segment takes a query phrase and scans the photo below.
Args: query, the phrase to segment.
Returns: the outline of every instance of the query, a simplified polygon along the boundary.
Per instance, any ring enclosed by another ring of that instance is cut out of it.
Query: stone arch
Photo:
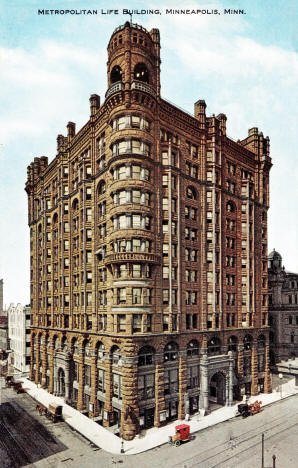
[[[196,189],[192,186],[187,186],[186,191],[186,197],[189,199],[197,200],[198,196],[198,193]]]
[[[102,180],[98,183],[97,188],[97,193],[99,196],[105,194],[106,192],[106,184],[104,180]]]
[[[210,355],[217,355],[221,353],[221,341],[218,337],[214,336],[210,338],[207,343],[207,354]]]
[[[187,357],[190,358],[195,358],[195,357],[199,358],[200,346],[199,342],[195,339],[192,339],[187,345]]]
[[[144,63],[140,62],[136,64],[134,68],[134,80],[145,82],[145,83],[149,83],[150,81],[150,76],[149,71],[147,67]]]
[[[61,340],[61,345],[62,351],[67,352],[68,350],[68,346],[67,337],[65,336],[63,336]]]
[[[228,351],[237,351],[238,339],[235,335],[230,335],[228,339]]]
[[[155,349],[151,346],[149,345],[145,345],[139,350],[138,355],[138,366],[140,367],[145,366],[149,366],[154,364]]]
[[[72,210],[75,211],[78,209],[79,203],[78,199],[76,198],[74,198],[73,202],[72,200],[72,204],[71,207],[72,205]]]
[[[113,84],[122,81],[122,77],[123,73],[121,68],[119,65],[115,65],[112,69],[110,73],[110,80],[111,84]]]
[[[210,374],[209,381],[209,399],[215,403],[217,404],[224,405],[226,400],[226,379],[227,377],[225,372],[223,371],[219,371],[218,370]]]
[[[172,341],[168,343],[167,343],[164,349],[164,360],[165,364],[167,362],[178,361],[178,359],[179,347],[177,343],[173,341]]]
[[[121,365],[121,358],[122,356],[120,347],[116,345],[113,345],[110,350],[110,354],[112,362],[112,365],[119,366]]]
[[[234,202],[230,200],[229,200],[226,205],[226,211],[229,212],[234,213],[236,210],[236,206]]]
[[[247,351],[252,349],[253,339],[252,335],[248,334],[246,335],[245,335],[243,340],[244,350]]]
[[[266,338],[264,334],[260,334],[257,338],[257,345],[258,349],[264,349],[266,345]]]

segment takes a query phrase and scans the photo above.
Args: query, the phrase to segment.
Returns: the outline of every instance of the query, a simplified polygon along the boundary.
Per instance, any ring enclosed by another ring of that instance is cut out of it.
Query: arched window
[[[178,360],[178,346],[175,342],[171,342],[167,344],[164,349],[164,362],[167,362],[174,361]]]
[[[197,340],[193,340],[189,342],[187,346],[187,357],[192,358],[199,357],[199,344]]]
[[[228,201],[226,207],[227,212],[235,212],[235,205],[232,201]]]
[[[147,366],[155,364],[154,363],[154,357],[155,351],[153,347],[149,346],[145,346],[140,349],[138,357],[138,365],[139,367],[143,366]]]
[[[228,351],[237,351],[237,343],[238,341],[236,336],[230,336],[228,340]]]
[[[64,337],[62,339],[62,350],[65,352],[68,350],[67,339],[68,338]]]
[[[85,358],[86,357],[90,357],[91,355],[91,350],[92,352],[90,342],[85,342],[84,351]]]
[[[98,194],[101,195],[105,193],[106,191],[106,185],[104,181],[102,180],[98,185]]]
[[[74,341],[73,339],[72,346],[73,354],[77,356],[78,356],[79,352],[78,340],[77,342],[76,338]]]
[[[110,78],[111,76],[111,82],[112,84],[117,82],[122,81],[122,70],[120,66],[116,65],[117,66],[114,66],[111,72]]]
[[[252,336],[250,335],[246,335],[244,338],[244,343],[243,341],[244,346],[244,350],[251,350],[252,344]]]
[[[59,345],[58,337],[56,336],[55,335],[53,339],[54,349],[56,350],[58,349]]]
[[[149,83],[149,73],[147,68],[145,64],[144,63],[140,63],[136,65],[134,71],[134,79],[140,81],[144,82]]]
[[[56,224],[58,221],[58,215],[56,212],[53,216],[52,222],[54,223],[52,224]]]
[[[265,348],[266,340],[265,336],[262,334],[260,335],[259,336],[257,342],[258,349],[263,349]]]
[[[196,200],[197,198],[197,192],[194,187],[190,186],[188,186],[186,190],[186,194],[187,198]]]
[[[99,361],[103,360],[105,353],[104,346],[102,342],[98,342],[96,348],[97,353],[97,357],[98,361]]]
[[[75,198],[72,203],[72,210],[75,211],[78,209],[78,200],[79,199]]]
[[[112,361],[112,365],[120,366],[122,364],[121,359],[121,352],[119,347],[117,346],[113,346],[111,350]]]
[[[207,351],[208,355],[216,355],[220,354],[221,350],[221,343],[219,338],[215,337],[214,337],[210,339],[207,344]]]

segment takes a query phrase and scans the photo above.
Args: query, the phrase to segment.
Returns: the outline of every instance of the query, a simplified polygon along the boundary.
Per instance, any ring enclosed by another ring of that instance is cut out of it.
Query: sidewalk
[[[62,398],[51,395],[46,391],[36,386],[37,385],[27,379],[23,379],[23,386],[29,395],[39,402],[46,406],[52,403],[63,405],[63,417],[66,423],[68,424],[97,446],[112,454],[121,454],[121,439],[78,411],[66,404]],[[168,436],[175,434],[175,426],[180,423],[185,421],[177,420],[160,428],[153,428],[143,431],[131,441],[124,441],[124,450],[126,456],[143,452],[164,444],[168,442]],[[186,423],[190,425],[191,434],[234,417],[236,412],[238,403],[231,407],[223,407],[216,410],[207,416],[195,415]],[[262,401],[262,407],[277,401],[281,399],[280,392],[274,392],[270,394],[260,394],[249,399],[249,404],[257,400]],[[298,388],[295,388],[295,379],[293,379],[282,385],[282,399],[298,393]]]

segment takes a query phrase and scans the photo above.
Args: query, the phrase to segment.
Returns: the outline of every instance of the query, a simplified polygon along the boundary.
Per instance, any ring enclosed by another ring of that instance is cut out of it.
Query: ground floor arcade
[[[54,395],[61,396],[80,411],[97,420],[104,426],[119,425],[121,436],[125,439],[131,439],[143,428],[162,425],[173,419],[181,419],[198,411],[208,413],[212,404],[230,406],[245,393],[255,395],[260,391],[271,392],[271,385],[269,367],[269,344],[267,334],[262,331],[253,330],[254,333],[222,334],[188,334],[178,336],[142,337],[135,339],[82,334],[49,332],[36,328],[32,333],[32,358],[30,378]]]

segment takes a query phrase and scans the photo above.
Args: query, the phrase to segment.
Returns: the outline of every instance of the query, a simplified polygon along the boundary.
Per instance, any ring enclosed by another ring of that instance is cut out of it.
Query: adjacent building
[[[0,282],[0,351],[4,351],[5,352],[9,349],[8,332],[8,324],[7,311],[4,310],[3,303],[3,279],[1,279]]]
[[[30,306],[23,306],[18,303],[17,305],[11,304],[10,305],[7,312],[8,316],[8,334],[11,352],[9,357],[10,363],[15,369],[24,372],[29,372],[30,368],[30,345],[31,341],[30,336]]]
[[[270,392],[268,307],[267,300],[267,213],[269,206],[269,173],[271,165],[269,142],[257,128],[250,129],[246,138],[236,142],[226,135],[226,115],[206,116],[206,101],[200,100],[194,104],[194,115],[188,114],[160,96],[160,38],[158,29],[149,30],[128,22],[114,30],[108,45],[107,79],[108,87],[103,101],[94,93],[90,99],[90,120],[77,132],[74,122],[67,123],[67,136],[57,135],[57,156],[49,164],[46,156],[35,158],[28,168],[26,188],[28,198],[31,256],[31,310],[32,316],[30,377],[50,392],[62,396],[79,410],[109,426],[119,423],[122,438],[131,439],[144,427],[157,426],[200,410],[208,411],[212,403],[229,405],[244,393],[255,395],[260,391]]]
[[[273,250],[268,257],[268,275],[269,297],[269,323],[271,327],[270,336],[270,352],[271,364],[274,365],[282,361],[298,357],[298,274],[286,271],[282,263],[282,257],[277,251]]]

